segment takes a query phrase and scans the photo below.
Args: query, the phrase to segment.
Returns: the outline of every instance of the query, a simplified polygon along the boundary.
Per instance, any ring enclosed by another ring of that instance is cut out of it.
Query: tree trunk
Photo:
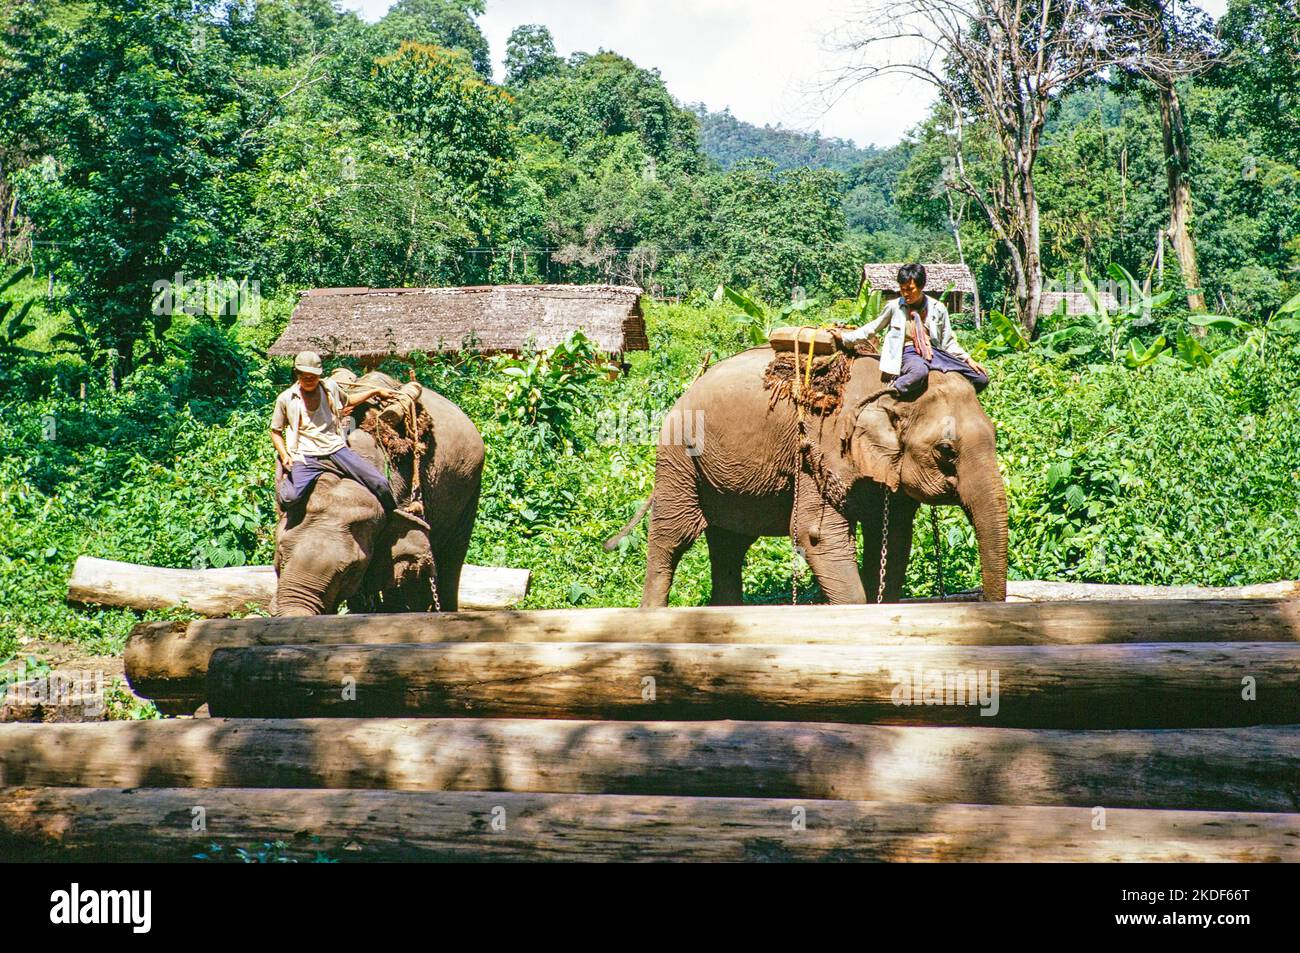
[[[82,556],[77,559],[70,578],[67,599],[73,603],[112,605],[144,610],[184,607],[204,616],[225,616],[248,611],[249,606],[266,607],[275,593],[277,578],[272,566],[249,566],[218,569],[190,570],[152,567]],[[466,564],[463,568],[460,585],[460,605],[465,609],[507,608],[522,600],[527,594],[530,578],[530,570],[499,567],[480,567]]]
[[[1265,599],[1179,601],[1162,599],[1118,602],[1070,602],[1029,605],[1004,603],[904,604],[849,606],[750,606],[652,609],[594,609],[328,616],[304,618],[211,619],[187,623],[140,623],[132,630],[124,652],[125,672],[135,693],[151,699],[168,714],[190,714],[205,701],[208,661],[214,649],[267,645],[320,645],[488,642],[623,642],[633,638],[642,643],[806,644],[1019,645],[1208,641],[1257,642],[1300,640],[1300,601]]]
[[[1300,644],[1192,643],[1069,646],[910,646],[477,643],[437,645],[279,646],[216,650],[209,663],[208,699],[214,717],[320,717],[447,716],[686,720],[722,719],[1089,729],[1229,727],[1300,722]]]
[[[1189,291],[1187,299],[1189,309],[1195,313],[1206,311],[1194,242],[1191,235],[1192,197],[1190,178],[1191,159],[1183,112],[1174,83],[1172,79],[1158,85],[1158,89],[1170,213],[1168,238],[1177,256],[1184,281]],[[1204,337],[1206,332],[1204,328],[1196,328],[1194,333]]]
[[[936,803],[985,803],[1265,811],[1293,811],[1300,768],[1300,727],[1107,732],[872,726],[759,722],[613,722],[458,718],[454,719],[163,720],[68,726],[0,725],[0,786],[248,788],[347,788],[800,798]]]
[[[158,789],[0,788],[0,860],[155,861],[189,860],[196,852],[236,860],[235,849],[282,841],[284,855],[308,859],[323,851],[340,860],[579,861],[1087,861],[1300,861],[1300,814],[1165,811],[1068,807],[891,804],[868,801],[543,794],[249,789]]]

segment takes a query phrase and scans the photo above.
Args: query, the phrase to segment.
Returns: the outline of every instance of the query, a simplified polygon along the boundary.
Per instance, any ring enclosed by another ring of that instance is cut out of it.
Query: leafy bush
[[[1127,583],[1236,584],[1300,576],[1300,354],[1283,334],[1267,348],[1203,368],[1161,359],[1135,372],[1118,363],[1092,363],[1034,347],[990,358],[992,383],[981,399],[999,426],[999,455],[1009,494],[1012,577]],[[135,372],[117,392],[95,389],[84,403],[57,387],[38,399],[0,397],[0,655],[0,663],[22,651],[24,638],[77,640],[93,651],[116,652],[139,614],[123,610],[75,609],[63,603],[71,565],[81,553],[154,565],[187,567],[268,563],[273,549],[272,453],[265,432],[272,398],[288,379],[287,365],[251,357],[241,394],[202,398],[177,385],[173,366]],[[467,353],[453,360],[416,360],[419,378],[460,405],[478,423],[488,448],[484,488],[469,558],[475,564],[523,566],[534,571],[527,607],[635,605],[644,573],[644,523],[613,553],[600,547],[653,491],[656,420],[695,379],[707,354],[718,361],[748,346],[733,305],[702,298],[695,304],[646,305],[651,351],[629,355],[630,372],[609,381],[585,342],[574,340],[523,374],[502,374],[503,367],[527,367],[533,358],[511,363]],[[773,537],[753,546],[745,570],[747,598],[758,603],[790,601],[792,568],[789,541]],[[959,509],[940,508],[948,591],[980,584],[974,533]],[[700,543],[683,558],[672,594],[676,604],[699,604],[709,597],[707,549]],[[920,512],[908,585],[913,595],[929,594],[935,566],[929,514]],[[805,318],[817,324],[855,312],[853,302]],[[805,568],[798,588],[801,602],[821,598]],[[1212,330],[1211,350],[1236,340],[1237,331]],[[54,439],[45,439],[44,416],[55,419]],[[405,364],[385,368],[405,378]]]

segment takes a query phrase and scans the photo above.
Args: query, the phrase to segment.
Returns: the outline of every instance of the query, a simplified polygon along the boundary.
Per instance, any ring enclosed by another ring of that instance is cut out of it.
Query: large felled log
[[[1006,596],[1008,602],[1024,602],[1098,600],[1105,601],[1141,599],[1276,599],[1300,597],[1300,581],[1284,581],[1228,587],[1130,585],[1021,580],[1008,582]],[[944,598],[953,601],[977,601],[981,595],[979,589],[966,592],[952,594]]]
[[[589,609],[430,614],[355,615],[284,619],[202,620],[188,624],[146,623],[135,626],[124,653],[126,673],[136,694],[153,699],[165,712],[189,714],[204,702],[207,662],[215,648],[287,644],[382,644],[476,642],[656,642],[738,644],[993,644],[1026,645],[1191,641],[1300,641],[1300,600],[1245,599],[1192,601],[1159,600],[1018,605],[1000,603],[833,606],[757,606],[654,609]]]
[[[283,840],[286,854],[309,858],[321,850],[341,860],[637,861],[1300,861],[1300,814],[1165,811],[1071,807],[895,804],[859,801],[542,794],[251,789],[160,789],[0,788],[0,860],[178,861],[220,845],[228,856],[236,848]]]
[[[209,663],[208,698],[213,716],[244,717],[470,716],[617,719],[727,719],[1052,728],[1185,728],[1300,723],[1300,644],[1257,643],[1061,646],[922,646],[607,644],[479,644],[280,646],[216,650]]]
[[[144,610],[172,608],[183,604],[194,612],[207,616],[223,616],[246,611],[250,605],[263,607],[269,604],[277,585],[273,567],[263,566],[192,570],[152,567],[82,556],[77,559],[70,579],[67,598],[70,603],[118,606]],[[528,592],[530,570],[467,565],[463,568],[460,585],[460,605],[467,609],[505,608],[520,602]]]
[[[750,796],[939,803],[981,803],[1272,811],[1293,810],[1300,795],[1300,726],[1174,731],[1051,731],[992,728],[945,728],[751,722],[605,722],[532,719],[195,719],[60,726],[0,726],[0,786],[354,788],[714,796]]]

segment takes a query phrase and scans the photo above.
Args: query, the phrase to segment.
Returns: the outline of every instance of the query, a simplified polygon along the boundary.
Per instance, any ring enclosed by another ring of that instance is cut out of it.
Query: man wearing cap
[[[335,380],[322,379],[323,368],[319,354],[305,350],[296,356],[294,366],[296,382],[277,397],[270,427],[272,442],[286,475],[279,485],[279,496],[282,507],[288,508],[305,499],[318,477],[327,472],[359,482],[377,497],[387,515],[395,509],[395,501],[387,478],[370,463],[349,448],[342,431],[341,420],[358,406],[376,397],[391,398],[398,395],[387,388],[377,387],[362,389],[345,398]]]

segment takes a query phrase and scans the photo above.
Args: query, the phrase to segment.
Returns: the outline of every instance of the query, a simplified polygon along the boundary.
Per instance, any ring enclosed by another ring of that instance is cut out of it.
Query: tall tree
[[[1300,165],[1300,0],[1230,0],[1226,14],[1219,23],[1220,33],[1227,47],[1220,79],[1235,91],[1244,111],[1270,150],[1295,165]]]
[[[1130,34],[1152,25],[1151,10],[1118,0],[869,0],[839,38],[839,47],[851,56],[838,81],[849,86],[891,73],[915,77],[933,86],[952,110],[953,173],[950,186],[968,196],[981,208],[1009,260],[1020,321],[1031,334],[1037,324],[1043,287],[1040,206],[1034,169],[1049,115],[1059,98],[1111,66],[1128,62],[1139,53]],[[990,183],[981,182],[967,169],[965,131],[973,121],[986,124],[998,141],[998,171]],[[896,57],[896,48],[911,52]]]
[[[506,84],[513,87],[523,86],[536,79],[556,73],[564,66],[564,62],[557,54],[552,34],[545,25],[526,24],[515,28],[508,38],[505,58]]]
[[[1189,127],[1178,88],[1179,79],[1210,69],[1216,50],[1212,20],[1200,9],[1178,5],[1178,0],[1134,0],[1135,5],[1148,15],[1133,28],[1122,17],[1113,24],[1117,31],[1130,33],[1127,40],[1135,54],[1118,63],[1117,76],[1138,76],[1145,80],[1157,99],[1161,120],[1169,214],[1166,236],[1175,253],[1187,290],[1188,307],[1196,313],[1206,309],[1193,231],[1192,152]]]
[[[46,158],[22,171],[18,179],[21,205],[69,292],[64,303],[79,333],[82,353],[102,362],[114,351],[121,369],[129,369],[145,352],[153,352],[171,317],[153,313],[154,283],[182,271],[198,276],[219,271],[234,231],[229,180],[248,162],[247,128],[266,108],[235,80],[216,3],[199,4],[186,0],[99,0],[79,6],[80,16],[58,29],[45,45],[16,51],[39,80],[14,104],[27,128],[40,128],[50,147]]]
[[[377,25],[379,33],[394,47],[408,41],[466,51],[475,69],[482,77],[490,79],[492,74],[489,45],[475,19],[485,12],[485,0],[398,0]]]

